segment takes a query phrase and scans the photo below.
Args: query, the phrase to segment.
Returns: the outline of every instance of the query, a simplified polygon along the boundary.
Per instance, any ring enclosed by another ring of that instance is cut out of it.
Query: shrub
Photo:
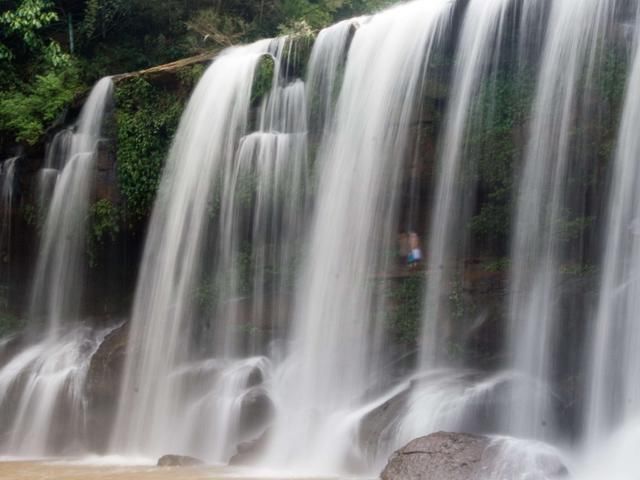
[[[116,90],[117,156],[118,160],[117,171],[120,191],[125,198],[126,212],[130,221],[140,220],[148,214],[152,205],[159,185],[163,164],[180,119],[186,96],[177,91],[169,91],[153,85],[143,78],[131,78],[118,85]]]

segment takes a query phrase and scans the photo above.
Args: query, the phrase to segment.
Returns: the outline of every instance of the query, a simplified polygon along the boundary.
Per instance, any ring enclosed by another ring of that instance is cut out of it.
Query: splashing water
[[[0,369],[0,421],[2,437],[0,451],[23,457],[41,457],[53,454],[81,454],[86,452],[86,437],[88,433],[86,420],[87,402],[85,395],[85,383],[92,357],[111,329],[95,331],[87,327],[78,327],[70,332],[52,337],[25,348]]]

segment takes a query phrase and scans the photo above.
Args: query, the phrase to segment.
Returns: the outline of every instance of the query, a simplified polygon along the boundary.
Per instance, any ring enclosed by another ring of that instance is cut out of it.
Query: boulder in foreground
[[[533,454],[526,445],[519,447],[517,442],[513,443],[502,440],[493,440],[489,437],[460,433],[439,432],[423,437],[417,438],[393,454],[381,475],[381,480],[497,480],[513,480],[524,478],[535,480],[551,480],[565,478],[568,472],[560,458],[548,449],[544,450],[535,448]]]
[[[188,456],[174,455],[164,455],[157,461],[157,466],[162,467],[186,467],[191,466],[202,465],[204,462],[196,458]]]

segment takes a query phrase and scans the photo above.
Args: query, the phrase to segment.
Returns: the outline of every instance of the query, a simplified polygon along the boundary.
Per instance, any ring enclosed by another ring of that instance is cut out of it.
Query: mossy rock
[[[255,71],[251,94],[251,102],[256,107],[269,92],[273,85],[275,65],[274,59],[271,55],[265,54],[260,59]]]

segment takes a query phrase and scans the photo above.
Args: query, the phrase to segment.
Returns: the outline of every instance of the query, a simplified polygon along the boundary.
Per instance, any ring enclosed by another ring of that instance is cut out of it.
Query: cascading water
[[[6,275],[2,280],[3,284],[2,287],[8,290],[8,276],[9,274],[8,265],[11,259],[11,240],[14,196],[15,190],[15,180],[16,164],[19,157],[16,157],[5,160],[2,164],[0,190],[1,220],[0,231],[0,262],[3,266],[2,270],[6,270]],[[7,292],[5,291],[4,300],[7,301]]]
[[[307,80],[307,87],[312,114],[310,121],[311,130],[315,132],[323,132],[325,126],[332,125],[336,101],[340,91],[342,77],[346,60],[348,46],[357,27],[359,19],[353,19],[340,22],[321,31],[315,41],[309,60]]]
[[[457,258],[454,245],[464,243],[464,236],[458,233],[463,229],[455,221],[460,221],[465,207],[465,198],[461,177],[461,170],[465,156],[465,142],[472,127],[482,129],[482,120],[471,127],[469,118],[481,88],[493,79],[500,57],[500,48],[507,10],[511,2],[507,0],[474,0],[468,5],[461,33],[455,64],[451,94],[452,102],[448,109],[441,157],[439,161],[438,183],[430,231],[427,285],[419,365],[422,371],[437,366],[442,355],[442,344],[447,335],[439,328],[442,304],[441,299],[449,281],[452,257]]]
[[[275,60],[274,87],[261,106],[257,129],[240,139],[234,169],[225,181],[222,191],[220,231],[225,233],[219,236],[219,255],[221,266],[216,269],[216,284],[228,284],[213,318],[222,319],[214,328],[214,334],[218,342],[216,354],[229,357],[264,353],[268,343],[286,329],[290,299],[290,284],[294,281],[295,263],[300,253],[307,215],[309,168],[307,158],[307,117],[305,84],[299,80],[289,82],[286,73],[293,42],[284,37],[272,42],[269,50]],[[242,339],[237,330],[242,315],[235,306],[243,294],[250,305],[249,326],[254,327],[246,349],[237,343]],[[237,267],[244,259],[247,263],[245,271]],[[238,321],[229,321],[229,316],[236,316]]]
[[[63,149],[65,156],[65,162],[54,187],[51,201],[44,224],[40,249],[37,262],[31,297],[30,317],[32,321],[44,317],[51,338],[55,338],[60,327],[69,322],[77,320],[82,296],[83,258],[88,210],[98,144],[101,139],[102,127],[106,109],[111,98],[113,86],[111,78],[103,78],[93,88],[81,112],[67,149]]]
[[[15,356],[0,369],[0,453],[23,457],[39,457],[55,454],[68,454],[86,453],[87,427],[87,401],[85,395],[85,384],[92,357],[110,330],[95,331],[87,327],[80,327],[27,347]]]
[[[586,362],[589,368],[588,398],[585,422],[586,428],[586,442],[592,447],[596,446],[618,429],[630,425],[630,431],[637,430],[637,421],[640,414],[640,385],[637,380],[637,373],[640,368],[640,330],[637,324],[637,313],[640,306],[640,221],[637,210],[640,190],[640,169],[637,161],[640,156],[640,139],[637,133],[637,127],[640,121],[640,49],[636,46],[635,60],[628,80],[625,107],[622,118],[609,193],[607,220],[604,235],[605,246],[598,303],[591,343]],[[625,460],[630,463],[635,463],[635,453]]]
[[[101,138],[102,126],[112,89],[112,82],[108,77],[98,82],[90,94],[75,126],[75,130],[65,148],[56,151],[65,155],[59,166],[63,168],[53,194],[53,199],[45,222],[32,293],[30,325],[38,342],[27,347],[8,361],[0,370],[0,412],[0,451],[13,455],[36,456],[79,450],[83,452],[86,431],[84,385],[91,358],[108,331],[97,331],[81,326],[70,329],[78,320],[81,295],[81,276],[86,217],[89,205],[89,194],[92,183],[97,145]],[[46,322],[43,338],[35,333],[44,315]]]
[[[154,210],[136,294],[127,363],[112,446],[114,451],[157,456],[168,451],[192,452],[212,461],[227,461],[242,438],[241,412],[245,403],[265,398],[262,384],[269,372],[269,361],[257,356],[267,351],[273,332],[285,328],[291,270],[303,234],[308,170],[307,161],[305,91],[302,81],[288,82],[289,58],[295,54],[292,40],[283,38],[227,50],[213,62],[196,88],[182,120],[168,160],[159,199]],[[253,84],[266,62],[273,65],[273,84],[259,111],[255,132],[249,128]],[[207,306],[195,300],[199,294],[206,298]]]
[[[69,157],[73,135],[73,130],[67,127],[56,134],[48,146],[43,167],[38,173],[37,182],[37,196],[39,216],[46,218],[48,210],[53,194],[56,183],[62,170]]]
[[[424,303],[418,374],[411,392],[406,414],[400,423],[396,443],[402,444],[423,433],[444,429],[465,429],[470,411],[480,404],[476,391],[481,391],[484,399],[495,398],[495,390],[509,380],[508,376],[500,375],[474,385],[478,380],[468,372],[441,368],[449,363],[446,352],[447,342],[455,340],[445,326],[453,324],[447,311],[451,283],[462,273],[456,262],[462,259],[466,240],[464,230],[468,220],[468,197],[474,186],[469,184],[468,178],[473,178],[474,160],[478,154],[468,145],[472,134],[486,131],[494,100],[497,74],[500,64],[505,32],[511,33],[508,16],[513,3],[509,0],[472,0],[467,6],[456,53],[450,102],[441,139],[441,149],[430,231],[427,282]]]
[[[267,52],[268,42],[260,42],[251,46],[232,49],[219,57],[207,70],[195,90],[184,114],[168,159],[159,198],[153,212],[140,273],[132,317],[127,359],[112,447],[118,452],[160,454],[169,451],[180,451],[189,447],[178,435],[184,409],[181,393],[185,390],[183,378],[173,370],[188,360],[194,292],[197,286],[197,271],[200,265],[214,183],[225,174],[230,177],[237,143],[246,131],[254,72],[261,58]]]
[[[571,182],[577,171],[585,174],[589,172],[590,150],[579,133],[586,123],[597,118],[589,108],[589,95],[615,7],[615,0],[553,1],[538,81],[537,90],[524,165],[520,177],[511,256],[512,264],[509,310],[510,323],[509,332],[511,367],[520,378],[512,392],[511,406],[505,414],[505,428],[508,433],[538,439],[551,439],[556,436],[550,382],[553,372],[558,323],[558,286],[560,265],[567,261],[580,261],[581,248],[569,247],[561,239],[561,224],[581,216],[585,192],[576,191]]]
[[[426,65],[445,31],[451,9],[449,1],[416,1],[390,9],[363,21],[355,33],[349,50],[342,87],[335,110],[335,123],[320,147],[317,163],[319,182],[315,213],[301,278],[296,295],[294,321],[289,353],[273,385],[277,415],[264,461],[272,465],[311,469],[316,472],[333,472],[342,470],[353,444],[358,421],[351,414],[365,403],[367,390],[378,383],[382,374],[382,317],[375,312],[376,290],[374,283],[375,273],[387,270],[392,259],[379,253],[394,242],[397,226],[397,186],[409,148],[409,125],[416,112],[416,102]]]
[[[563,472],[559,452],[533,439],[561,441],[558,431],[571,431],[554,416],[559,332],[563,328],[560,267],[585,266],[584,240],[560,238],[585,212],[585,184],[597,159],[586,139],[601,122],[597,95],[603,52],[618,34],[610,27],[621,3],[628,9],[636,0],[414,0],[374,15],[341,22],[319,32],[302,81],[298,46],[309,39],[285,37],[226,50],[208,68],[189,102],[170,153],[150,224],[129,330],[127,357],[110,448],[113,453],[154,458],[167,453],[195,455],[209,462],[228,462],[240,443],[258,465],[320,475],[377,469],[395,447],[436,430],[494,431],[523,438],[496,437],[488,455],[499,459],[485,478],[547,478],[547,462]],[[95,158],[112,83],[105,78],[93,90],[75,128],[60,132],[50,145],[38,188],[38,200],[46,217],[31,306],[32,323],[48,322],[40,344],[16,335],[0,341],[0,453],[34,455],[86,453],[88,403],[85,397],[90,363],[110,329],[64,328],[79,321],[86,219]],[[634,375],[640,366],[640,336],[635,325],[640,222],[637,215],[640,143],[634,134],[640,119],[640,54],[636,48],[612,173],[598,306],[591,340],[585,422],[590,458],[617,461],[610,478],[635,479],[633,448],[639,437],[640,395]],[[542,54],[527,142],[516,139],[523,125],[511,122],[496,134],[512,141],[514,157],[527,144],[522,171],[514,160],[517,194],[508,299],[491,299],[509,318],[508,368],[495,371],[502,349],[476,368],[461,339],[482,322],[451,312],[450,285],[467,281],[469,255],[480,254],[468,231],[474,201],[483,195],[480,165],[486,138],[491,139],[503,73],[519,92],[521,79]],[[396,235],[403,226],[418,227],[421,204],[404,187],[423,189],[433,176],[426,280],[417,366],[413,372],[413,347],[387,346],[390,276],[422,279],[422,270],[397,266]],[[417,139],[430,121],[437,140],[437,164],[431,175],[431,166]],[[14,163],[4,162],[1,197],[6,212],[12,198]],[[435,73],[449,72],[446,55],[456,46],[450,84],[442,94]],[[452,340],[463,350],[456,361],[446,351]],[[584,478],[604,479],[611,471],[595,469]],[[604,457],[591,454],[610,438]],[[434,107],[432,118],[421,110]]]

